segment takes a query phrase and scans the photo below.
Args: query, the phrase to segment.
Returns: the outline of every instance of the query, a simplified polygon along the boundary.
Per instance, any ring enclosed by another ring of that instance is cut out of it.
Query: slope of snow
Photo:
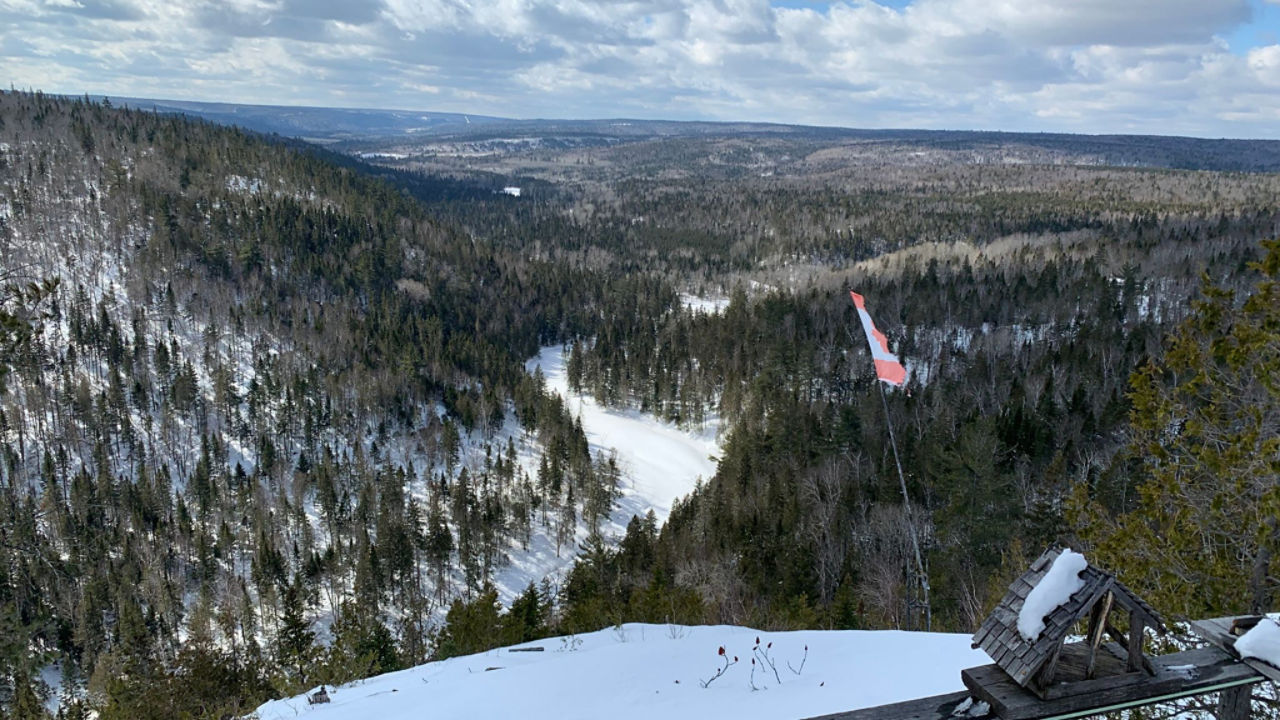
[[[1087,560],[1079,553],[1066,549],[1058,556],[1044,577],[1028,594],[1020,611],[1017,624],[1019,632],[1024,639],[1032,641],[1039,637],[1045,626],[1044,618],[1066,602],[1083,587],[1084,582],[1078,575],[1088,567]]]
[[[361,718],[400,720],[519,717],[523,720],[563,720],[607,718],[614,720],[670,720],[730,717],[742,720],[776,718],[792,720],[961,690],[960,669],[989,662],[985,655],[969,648],[969,635],[876,631],[810,631],[770,633],[730,626],[695,627],[630,624],[585,635],[546,639],[519,646],[544,648],[543,652],[514,652],[504,649],[431,663],[329,690],[330,704],[310,706],[303,696],[268,702],[256,711],[260,720],[354,720]],[[757,663],[753,679],[751,659],[757,636],[765,643],[779,675]],[[724,665],[716,652],[721,646],[739,661],[705,688],[702,684]]]
[[[669,515],[673,500],[691,492],[699,478],[708,479],[714,474],[720,451],[718,439],[719,421],[711,420],[700,432],[686,431],[640,411],[609,408],[602,406],[589,396],[572,393],[568,386],[565,348],[558,346],[543,347],[538,356],[526,363],[529,373],[540,367],[546,379],[546,388],[564,398],[571,412],[581,417],[585,432],[594,452],[616,450],[619,464],[626,480],[620,505],[621,514],[628,518],[633,514],[642,516],[652,508],[661,524]]]

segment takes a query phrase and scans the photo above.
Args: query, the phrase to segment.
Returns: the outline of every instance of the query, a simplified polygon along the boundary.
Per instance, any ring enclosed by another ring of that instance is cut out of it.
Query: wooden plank
[[[1155,676],[1148,676],[1140,673],[1126,674],[1122,685],[1114,678],[1100,678],[1083,687],[1087,692],[1068,695],[1045,701],[1015,683],[995,665],[966,669],[961,678],[974,696],[989,703],[996,714],[1004,720],[1065,720],[1213,692],[1263,681],[1265,677],[1247,665],[1240,663],[1220,649],[1208,647],[1153,658]]]
[[[1087,669],[1090,646],[1086,643],[1073,643],[1063,646],[1055,676],[1055,688],[1059,685],[1067,688],[1079,686],[1080,682],[1087,679]],[[1113,643],[1105,643],[1105,651],[1095,655],[1095,666],[1097,673],[1105,678],[1116,677],[1126,675],[1122,657],[1124,650]],[[1053,689],[1052,696],[1059,696],[1071,693]],[[1047,698],[1050,693],[1041,693]]]
[[[1048,699],[1052,699],[1091,692],[1100,689],[1142,682],[1148,677],[1140,672],[1129,673],[1125,671],[1123,663],[1124,649],[1115,643],[1108,642],[1103,644],[1099,651],[1095,656],[1095,668],[1100,676],[1089,680],[1087,674],[1087,644],[1078,643],[1066,646],[1065,655],[1071,658],[1073,667],[1068,668],[1065,672],[1059,673],[1058,682],[1046,688],[1042,696]]]
[[[1150,677],[1142,673],[1135,672],[1070,682],[1060,682],[1048,687],[1044,695],[1046,700],[1054,700],[1067,697],[1104,691],[1125,686],[1138,684],[1145,681]]]
[[[1235,617],[1222,617],[1190,621],[1190,627],[1194,633],[1215,646],[1228,652],[1234,654],[1234,636],[1230,634],[1230,626]]]
[[[993,617],[998,619],[999,624],[1007,626],[1012,625],[1016,625],[1018,618],[1018,613],[1008,606],[1000,605],[993,611]]]
[[[1226,720],[1243,720],[1248,717],[1248,705],[1241,705],[1248,698],[1250,685],[1263,681],[1263,677],[1215,648],[1200,649],[1153,658],[1159,678],[1145,678],[1145,682],[1127,687],[1123,693],[1098,692],[1043,702],[1004,677],[1005,687],[994,690],[1007,700],[1003,712],[1015,711],[1006,715],[992,702],[992,712],[982,716],[964,716],[976,720],[1074,720],[1165,701],[1220,691],[1233,708],[1244,707],[1245,715],[1221,716]],[[970,697],[970,692],[957,692],[899,703],[815,717],[806,720],[954,720],[953,712]],[[994,664],[966,670],[961,674],[967,685],[970,677],[1003,673]],[[1195,678],[1178,669],[1193,664],[1197,669]],[[1027,699],[1031,700],[1031,712],[1024,706]],[[1099,704],[1082,704],[1082,700]]]
[[[1280,668],[1277,668],[1263,661],[1245,657],[1242,661],[1266,677],[1274,682],[1280,683]]]
[[[1029,572],[1034,573],[1047,572],[1048,568],[1061,552],[1060,550],[1055,548],[1045,552],[1031,564]]]
[[[971,647],[976,649],[981,647],[983,643],[991,631],[993,624],[988,622],[983,624],[973,636],[971,640]]]
[[[1139,666],[1149,674],[1154,674],[1155,670],[1150,660],[1142,651],[1143,636],[1140,630],[1136,638],[1131,634],[1127,637],[1111,624],[1107,623],[1106,628],[1108,633],[1120,648],[1124,648],[1126,665],[1135,669]],[[1137,649],[1136,653],[1131,649],[1135,640]]]
[[[806,720],[955,720],[951,714],[970,697],[968,691],[962,691],[899,703],[815,717]],[[990,713],[982,716],[961,716],[972,720],[998,720],[995,715]]]

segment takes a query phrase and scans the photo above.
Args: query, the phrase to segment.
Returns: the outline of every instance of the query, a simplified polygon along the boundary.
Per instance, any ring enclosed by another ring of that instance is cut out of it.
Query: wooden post
[[[1114,596],[1111,591],[1107,591],[1093,610],[1087,634],[1088,646],[1088,658],[1085,678],[1093,679],[1095,671],[1096,654],[1104,634],[1107,616],[1110,611]]]
[[[1144,623],[1132,610],[1130,616],[1130,627],[1127,648],[1127,671],[1132,672],[1137,671],[1141,665],[1144,634]]]
[[[1220,691],[1217,713],[1217,720],[1249,720],[1251,716],[1251,685],[1244,685]]]

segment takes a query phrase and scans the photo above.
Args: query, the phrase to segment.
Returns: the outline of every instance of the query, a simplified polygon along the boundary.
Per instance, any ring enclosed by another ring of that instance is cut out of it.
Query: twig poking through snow
[[[762,651],[760,648],[760,640],[757,636],[755,648],[753,646],[753,655],[760,658],[762,666],[767,665],[773,671],[777,684],[782,685],[780,677],[776,669],[775,661],[769,655],[769,651],[772,646],[772,642],[768,643]]]
[[[738,657],[734,656],[732,662],[730,662],[724,647],[720,646],[718,650],[718,654],[725,663],[712,677],[705,681],[699,680],[700,685],[705,689],[713,682],[724,674],[730,667],[738,662]]]
[[[799,669],[794,668],[788,660],[787,665],[795,675],[799,676],[802,672],[807,661],[808,646],[804,645],[804,653],[801,664]]]

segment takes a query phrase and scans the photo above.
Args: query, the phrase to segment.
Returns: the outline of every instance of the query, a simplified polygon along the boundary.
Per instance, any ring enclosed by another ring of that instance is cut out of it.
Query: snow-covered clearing
[[[1024,639],[1032,641],[1038,638],[1045,627],[1044,618],[1066,602],[1083,587],[1084,582],[1078,575],[1088,567],[1087,561],[1082,554],[1064,548],[1044,577],[1028,594],[1020,611],[1017,624],[1019,632]]]
[[[602,406],[589,396],[572,393],[568,387],[566,354],[562,346],[547,346],[525,365],[530,373],[540,366],[548,389],[561,395],[575,416],[580,416],[588,440],[593,450],[606,453],[616,449],[618,462],[624,476],[623,495],[618,506],[622,516],[628,518],[633,514],[642,516],[652,508],[661,524],[669,515],[673,500],[692,491],[699,478],[708,479],[714,474],[720,452],[718,419],[712,419],[699,431],[687,431],[637,410],[615,409]]]
[[[517,647],[543,647],[543,652],[513,652],[507,648],[427,664],[329,690],[330,704],[310,706],[303,696],[268,702],[256,711],[261,720],[320,720],[520,717],[525,720],[611,719],[636,720],[731,717],[746,720],[769,718],[802,718],[961,690],[960,669],[990,662],[982,652],[971,649],[969,635],[880,631],[810,631],[769,633],[733,626],[694,627],[629,624],[588,634],[530,642]],[[759,655],[753,678],[751,660],[757,636],[777,669],[777,677]],[[738,658],[721,677],[702,687],[724,663],[716,652],[723,645],[727,659]]]

